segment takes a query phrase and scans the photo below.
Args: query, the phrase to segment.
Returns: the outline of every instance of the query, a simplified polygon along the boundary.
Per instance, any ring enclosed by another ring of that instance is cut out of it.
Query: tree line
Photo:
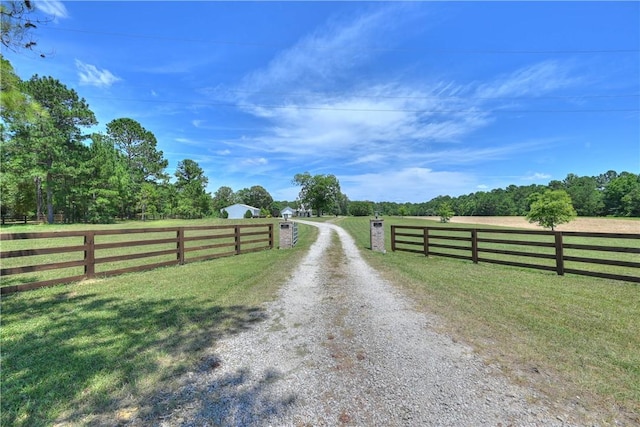
[[[567,193],[578,216],[601,216],[640,217],[640,175],[629,172],[618,172],[610,170],[595,176],[581,176],[571,173],[563,180],[552,180],[546,186],[535,184],[524,186],[509,185],[505,188],[494,189],[489,191],[480,191],[456,197],[442,195],[423,203],[397,203],[391,202],[369,203],[375,210],[388,215],[428,216],[439,216],[440,206],[447,205],[456,216],[523,216],[529,213],[531,204],[537,194],[542,194],[549,190],[561,190]]]

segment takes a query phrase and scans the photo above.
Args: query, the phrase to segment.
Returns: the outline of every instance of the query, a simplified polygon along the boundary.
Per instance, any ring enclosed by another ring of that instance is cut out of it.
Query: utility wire
[[[379,48],[360,48],[361,51],[417,52],[422,52],[448,54],[584,54],[607,53],[615,54],[626,53],[639,53],[640,49],[564,49],[556,50],[534,49],[511,50],[491,49],[429,49],[431,48],[417,49]],[[173,36],[150,35],[113,32],[79,29],[55,27],[43,27],[43,29],[56,31],[71,32],[109,36],[162,40],[178,42],[211,44],[235,46],[257,47],[264,48],[281,48],[288,47],[282,44],[255,42],[248,42],[217,40],[200,39],[180,38]],[[310,49],[321,50],[336,49],[333,47],[310,47]]]
[[[213,103],[199,102],[177,101],[152,100],[148,99],[113,98],[109,97],[91,97],[93,98],[114,101],[173,104],[197,106],[204,106],[230,108],[240,108],[251,109],[255,108],[276,109],[310,110],[333,111],[358,112],[405,112],[410,113],[433,114],[478,113],[590,113],[613,112],[640,112],[640,108],[585,109],[557,110],[540,109],[536,110],[520,110],[498,109],[489,110],[479,109],[453,109],[449,110],[445,109],[439,110],[417,109],[376,109],[309,106],[276,105],[254,104]]]

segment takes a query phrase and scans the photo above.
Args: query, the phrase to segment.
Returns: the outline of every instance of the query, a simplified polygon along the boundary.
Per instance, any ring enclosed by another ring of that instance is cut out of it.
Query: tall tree
[[[622,216],[640,216],[640,175],[627,172],[622,172],[616,177],[612,179],[606,186],[603,191],[603,198],[605,209],[605,213],[609,215]]]
[[[599,215],[603,208],[602,195],[598,190],[598,184],[596,178],[584,176],[580,177],[574,174],[568,174],[564,181],[565,189],[572,199],[572,203],[576,211],[578,216],[594,216]]]
[[[237,203],[238,199],[231,187],[225,186],[221,186],[214,194],[212,201],[212,207],[215,214],[219,214],[222,209],[231,205]]]
[[[265,188],[258,185],[256,185],[249,188],[240,189],[237,193],[237,198],[241,200],[245,204],[254,207],[262,209],[270,209],[271,205],[273,202],[273,198]]]
[[[157,141],[155,135],[146,129],[138,122],[129,118],[118,118],[107,124],[107,135],[118,150],[124,155],[131,182],[133,187],[129,198],[126,202],[127,209],[126,216],[130,217],[134,214],[129,207],[136,205],[141,207],[146,206],[145,202],[138,199],[144,182],[157,182],[168,178],[164,171],[169,162],[164,158],[162,151],[157,150]]]
[[[209,213],[210,203],[210,198],[206,191],[208,180],[198,163],[190,159],[186,159],[178,163],[175,175],[177,180],[175,185],[178,193],[178,209],[181,214],[190,218],[197,217],[201,217]]]
[[[22,83],[23,91],[39,104],[43,111],[33,120],[16,120],[8,124],[12,133],[13,153],[16,157],[13,161],[20,161],[29,171],[29,177],[35,181],[36,193],[40,193],[40,185],[44,182],[47,204],[47,217],[49,222],[53,223],[54,205],[54,192],[57,191],[66,198],[70,190],[69,186],[78,175],[83,153],[86,148],[82,143],[86,136],[82,134],[81,127],[91,126],[97,123],[95,116],[84,99],[80,98],[74,90],[67,87],[52,77],[40,77],[35,75],[28,81]]]
[[[126,157],[129,169],[134,175],[134,182],[141,184],[144,181],[155,181],[163,179],[166,175],[163,170],[168,166],[168,161],[164,159],[162,151],[157,150],[157,141],[155,135],[151,132],[147,130],[138,122],[129,118],[122,118],[114,120],[107,124],[107,135],[112,139],[114,144]]]
[[[320,216],[325,212],[332,212],[336,209],[339,199],[341,193],[339,181],[334,175],[316,175],[312,176],[308,171],[302,174],[296,174],[293,180],[293,184],[300,186],[299,198],[306,208],[311,208],[316,211],[316,215]]]
[[[543,193],[534,193],[531,197],[532,202],[527,217],[530,223],[537,222],[540,226],[554,230],[556,226],[570,221],[577,215],[572,205],[570,197],[566,191],[562,190],[548,190]]]

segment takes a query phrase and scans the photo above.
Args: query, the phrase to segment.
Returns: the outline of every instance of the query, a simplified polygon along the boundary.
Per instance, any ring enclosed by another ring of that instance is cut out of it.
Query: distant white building
[[[293,217],[296,212],[294,209],[288,206],[281,210],[281,216],[284,218],[286,214],[288,218],[289,218]]]
[[[226,211],[228,214],[228,219],[242,219],[247,211],[251,211],[254,217],[260,217],[260,208],[256,208],[248,205],[238,203],[233,205],[232,205],[222,209],[220,212]]]

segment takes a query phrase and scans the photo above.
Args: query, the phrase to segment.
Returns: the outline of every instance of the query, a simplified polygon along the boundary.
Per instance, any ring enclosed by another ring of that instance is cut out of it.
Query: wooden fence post
[[[558,275],[564,275],[564,267],[563,244],[563,239],[562,232],[556,231],[555,234],[555,244],[556,266],[556,270]]]
[[[184,265],[185,263],[184,239],[184,229],[185,228],[181,227],[177,229],[176,242],[177,256],[178,264],[180,265]]]
[[[268,224],[269,238],[269,249],[273,249],[274,245],[274,228],[273,224]]]
[[[392,252],[395,252],[396,250],[396,227],[397,226],[393,225],[391,227],[391,248]]]
[[[430,228],[426,227],[423,230],[423,246],[424,254],[427,258],[429,255],[429,229]]]
[[[240,233],[240,225],[235,225],[235,247],[236,255],[239,255],[241,250]]]
[[[95,275],[95,233],[92,231],[86,231],[84,237],[84,243],[85,247],[84,256],[84,274],[86,278],[93,278]]]
[[[472,256],[472,260],[474,264],[478,264],[478,246],[477,233],[477,229],[473,229],[472,231],[471,229],[471,242]]]

